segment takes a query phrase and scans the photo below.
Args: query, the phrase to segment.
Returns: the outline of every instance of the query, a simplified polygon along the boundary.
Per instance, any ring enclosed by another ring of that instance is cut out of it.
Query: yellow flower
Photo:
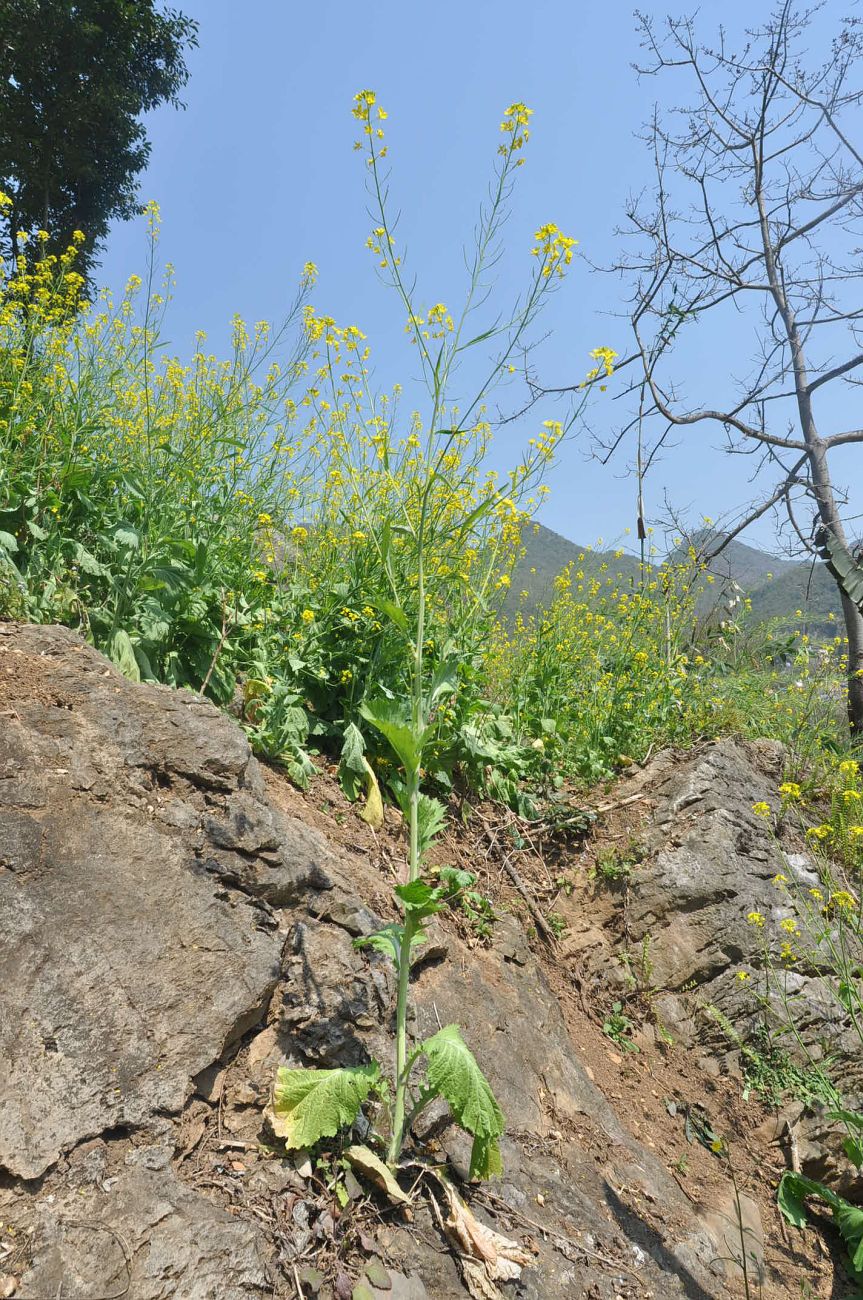
[[[783,798],[796,801],[802,799],[802,791],[800,785],[794,782],[785,782],[779,786],[779,793]]]
[[[771,807],[766,801],[759,801],[752,805],[752,810],[755,815],[762,818],[769,818],[771,815]]]
[[[263,525],[268,524],[272,522],[272,518],[270,514],[265,512],[261,512],[258,516],[258,522]]]
[[[856,901],[851,893],[845,890],[842,890],[831,893],[830,898],[831,903],[835,906],[843,910],[852,910],[856,905]]]
[[[786,918],[780,922],[780,928],[786,932],[793,935],[799,935],[800,932],[798,928],[796,920],[793,918]]]
[[[759,911],[752,911],[747,916],[747,922],[753,926],[760,929],[764,927],[765,923],[765,918]]]
[[[750,979],[750,973],[744,970],[741,970],[736,973],[736,977],[742,984]]]
[[[313,622],[315,618],[314,612],[307,608],[302,611],[301,616],[302,619],[305,623],[309,624]]]
[[[780,872],[775,875],[772,879],[772,883],[777,886],[781,886],[788,883],[788,878],[785,874]]]
[[[535,232],[536,245],[531,250],[532,255],[538,257],[541,262],[540,276],[548,278],[555,272],[562,276],[564,272],[563,268],[571,263],[573,255],[573,249],[578,243],[574,238],[565,236],[554,223],[547,223]],[[597,353],[609,353],[610,349],[598,349]]]

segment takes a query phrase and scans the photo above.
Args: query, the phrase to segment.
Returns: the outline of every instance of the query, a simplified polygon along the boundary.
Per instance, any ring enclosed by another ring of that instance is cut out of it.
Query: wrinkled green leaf
[[[859,1170],[863,1167],[863,1141],[855,1138],[848,1137],[843,1140],[843,1151],[855,1168]]]
[[[457,1025],[448,1025],[420,1046],[428,1061],[427,1071],[429,1086],[447,1101],[456,1121],[474,1137],[470,1170],[471,1177],[488,1177],[502,1170],[497,1140],[505,1128],[504,1116],[488,1082],[461,1036]]]
[[[391,923],[366,936],[361,936],[353,940],[353,947],[357,949],[370,948],[380,952],[392,960],[398,970],[400,947],[405,927],[399,924]]]
[[[112,535],[114,541],[119,548],[127,550],[136,551],[140,549],[140,536],[137,530],[129,524],[117,524],[113,530]]]
[[[72,554],[74,562],[82,572],[94,577],[104,577],[108,575],[108,571],[80,542],[74,542]]]
[[[354,1122],[363,1103],[377,1083],[381,1069],[375,1061],[368,1065],[335,1069],[292,1069],[285,1067],[278,1069],[270,1106],[270,1121],[275,1133],[284,1140],[288,1149],[299,1149],[313,1146],[324,1137],[331,1137]]]
[[[803,1229],[807,1223],[805,1207],[805,1196],[815,1190],[816,1184],[805,1188],[802,1184],[802,1176],[794,1174],[790,1171],[786,1171],[780,1182],[777,1194],[777,1205],[788,1224]]]
[[[338,772],[342,787],[347,797],[354,801],[358,798],[364,786],[366,795],[366,803],[359,815],[374,829],[379,829],[384,824],[384,813],[383,802],[377,778],[364,753],[365,743],[361,731],[351,722],[345,730]]]
[[[346,795],[352,802],[358,798],[366,773],[366,764],[364,756],[365,741],[358,727],[353,723],[349,723],[344,732],[338,772],[339,780]]]
[[[450,659],[438,665],[431,683],[429,693],[429,707],[433,708],[443,699],[455,693],[458,688],[458,664],[456,660]]]
[[[810,1195],[817,1196],[830,1207],[844,1242],[849,1252],[851,1268],[857,1282],[863,1281],[863,1208],[853,1205],[819,1182],[803,1175],[789,1170],[782,1175],[777,1194],[778,1206],[785,1219],[794,1226],[801,1228],[806,1226],[805,1198]]]
[[[441,867],[438,873],[441,882],[447,889],[449,895],[454,895],[470,888],[476,883],[477,878],[475,874],[457,868],[447,867]]]
[[[444,905],[440,898],[444,891],[432,887],[422,880],[416,880],[407,884],[394,887],[394,892],[402,903],[406,911],[414,922],[418,922],[442,910]]]
[[[446,808],[440,801],[422,793],[418,798],[417,813],[419,854],[421,858],[444,826],[446,821]]]
[[[17,552],[19,548],[17,540],[11,533],[0,530],[0,547],[11,553]]]
[[[843,1200],[840,1205],[834,1209],[834,1214],[842,1237],[848,1247],[852,1265],[858,1280],[863,1272],[863,1208]]]

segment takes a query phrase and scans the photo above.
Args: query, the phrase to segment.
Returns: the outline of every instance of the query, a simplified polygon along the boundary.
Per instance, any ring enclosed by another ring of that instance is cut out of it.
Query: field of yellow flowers
[[[546,491],[545,474],[578,411],[542,421],[508,476],[489,471],[488,396],[510,373],[547,296],[570,267],[574,242],[551,223],[537,228],[525,292],[486,329],[475,318],[530,130],[530,109],[515,103],[504,114],[491,198],[482,211],[463,305],[417,302],[393,230],[380,177],[386,115],[370,90],[353,104],[373,220],[367,245],[399,304],[426,389],[424,409],[405,409],[403,391],[375,392],[369,343],[358,325],[341,326],[311,305],[317,268],[307,263],[295,298],[279,327],[234,320],[231,355],[218,360],[200,333],[189,359],[168,356],[161,337],[174,271],[158,274],[159,211],[148,204],[150,255],[144,276],[132,276],[119,303],[106,294],[88,303],[75,266],[80,233],[61,257],[45,254],[46,232],[0,273],[0,616],[75,626],[131,678],[202,690],[225,706],[241,691],[245,721],[255,745],[305,784],[315,750],[341,757],[345,784],[357,790],[369,761],[384,780],[399,781],[391,750],[362,725],[369,699],[405,697],[416,669],[429,688],[445,672],[454,684],[429,717],[424,773],[444,793],[455,783],[529,811],[563,780],[596,781],[663,744],[730,732],[783,738],[799,769],[844,744],[841,718],[831,691],[842,646],[814,650],[801,639],[781,652],[767,634],[754,646],[737,620],[701,628],[695,613],[699,576],[695,562],[647,565],[639,580],[615,575],[613,560],[587,579],[578,567],[561,572],[547,608],[503,621],[498,612],[524,532]],[[485,379],[456,405],[449,393],[466,351],[489,358]],[[587,385],[613,375],[615,353],[599,346],[585,377]]]

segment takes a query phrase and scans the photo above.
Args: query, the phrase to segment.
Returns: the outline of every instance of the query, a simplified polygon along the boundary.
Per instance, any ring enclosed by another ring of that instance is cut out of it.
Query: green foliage
[[[744,1100],[754,1091],[771,1107],[779,1108],[788,1096],[807,1104],[836,1101],[836,1092],[824,1070],[818,1066],[797,1064],[788,1051],[763,1031],[743,1046]]]
[[[643,852],[640,846],[632,840],[625,849],[612,845],[605,846],[598,851],[595,868],[590,874],[607,884],[614,885],[626,882],[631,878],[633,869],[641,860]]]
[[[777,1195],[779,1209],[788,1223],[799,1228],[804,1228],[807,1223],[805,1203],[807,1197],[816,1196],[825,1202],[831,1210],[842,1238],[848,1250],[850,1272],[856,1283],[863,1285],[863,1208],[852,1204],[819,1182],[796,1172],[788,1170],[782,1176]]]
[[[271,1101],[270,1121],[274,1130],[290,1150],[311,1147],[323,1138],[335,1136],[340,1130],[354,1124],[362,1104],[380,1081],[380,1068],[374,1061],[370,1065],[331,1069],[290,1069],[284,1066],[278,1070]]]
[[[6,215],[6,256],[18,254],[18,234],[34,238],[38,230],[50,231],[49,250],[57,253],[68,245],[75,230],[86,232],[89,240],[83,260],[86,266],[113,219],[131,217],[136,211],[137,178],[148,162],[150,147],[139,117],[164,102],[174,103],[188,76],[183,53],[196,43],[197,23],[175,10],[160,11],[153,0],[77,0],[1,0],[0,9],[0,187],[13,199]]]
[[[246,727],[247,733],[257,751],[284,766],[292,780],[302,789],[306,789],[315,770],[306,750],[310,730],[309,716],[302,699],[285,680],[277,680],[271,688],[262,690],[251,715],[253,719]],[[246,683],[245,697],[248,703],[256,698],[256,692],[263,684],[252,679]]]
[[[625,1051],[637,1053],[639,1049],[638,1045],[632,1041],[632,1036],[635,1026],[630,1017],[625,1013],[622,1002],[615,1001],[605,1019],[602,1028],[604,1033],[614,1042]]]
[[[474,1138],[470,1166],[470,1177],[488,1178],[503,1171],[497,1140],[504,1133],[505,1124],[504,1117],[488,1083],[463,1039],[457,1026],[450,1024],[422,1044],[421,1050],[426,1057],[429,1088],[434,1096],[441,1096],[447,1101],[456,1120]]]
[[[848,746],[847,727],[843,714],[845,662],[839,634],[815,646],[799,609],[796,628],[751,624],[750,601],[732,592],[707,619],[702,614],[704,593],[713,589],[694,552],[639,570],[632,557],[619,552],[597,555],[586,547],[558,574],[546,603],[514,612],[494,629],[486,664],[490,692],[511,728],[511,751],[502,762],[524,790],[546,791],[551,773],[593,784],[666,744],[690,744],[704,736],[774,737],[788,746],[793,773],[824,764],[825,755]],[[836,632],[829,614],[824,625]]]
[[[491,900],[473,888],[478,878],[473,874],[457,868],[441,867],[438,871],[438,876],[449,891],[445,900],[461,912],[472,932],[477,938],[485,940],[491,938],[494,923],[497,919]]]

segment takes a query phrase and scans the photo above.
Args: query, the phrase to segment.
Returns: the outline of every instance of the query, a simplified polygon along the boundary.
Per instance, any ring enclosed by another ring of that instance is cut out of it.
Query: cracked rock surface
[[[15,1268],[21,1296],[122,1296],[132,1300],[230,1300],[296,1293],[292,1270],[321,1217],[291,1163],[262,1150],[264,1101],[278,1064],[356,1064],[374,1055],[388,1061],[393,995],[391,971],[381,956],[355,950],[350,940],[380,923],[371,908],[383,882],[367,863],[332,848],[323,834],[274,806],[241,729],[202,698],[184,692],[130,683],[74,634],[61,628],[0,625],[0,905],[4,926],[0,978],[0,1216],[17,1226]],[[416,1032],[426,1034],[447,1020],[457,1021],[476,1048],[507,1113],[506,1176],[493,1189],[504,1230],[518,1234],[534,1222],[535,1260],[516,1292],[524,1300],[555,1296],[717,1298],[727,1293],[720,1243],[655,1155],[634,1136],[580,1061],[558,1003],[514,918],[506,919],[489,950],[469,951],[455,933],[446,935],[416,972]],[[393,1266],[390,1300],[464,1295],[457,1267],[429,1214],[409,1229],[383,1207],[380,1249]],[[437,1134],[457,1173],[466,1153],[445,1119]]]
[[[11,689],[38,674],[40,699],[20,699],[0,717],[0,811],[5,827],[0,897],[5,936],[0,962],[5,1011],[0,1026],[0,1166],[27,1180],[44,1173],[66,1149],[106,1128],[142,1125],[153,1112],[178,1112],[190,1091],[190,1079],[260,1018],[278,978],[281,943],[272,915],[233,883],[234,876],[211,867],[210,854],[226,790],[238,790],[249,843],[257,815],[268,845],[280,846],[273,814],[255,795],[256,767],[240,730],[201,699],[160,688],[140,689],[106,667],[104,659],[61,629],[28,629],[0,638],[0,671]],[[313,872],[301,854],[264,862],[249,855],[249,871],[271,879],[273,891]],[[174,804],[178,797],[190,826],[177,828]]]

